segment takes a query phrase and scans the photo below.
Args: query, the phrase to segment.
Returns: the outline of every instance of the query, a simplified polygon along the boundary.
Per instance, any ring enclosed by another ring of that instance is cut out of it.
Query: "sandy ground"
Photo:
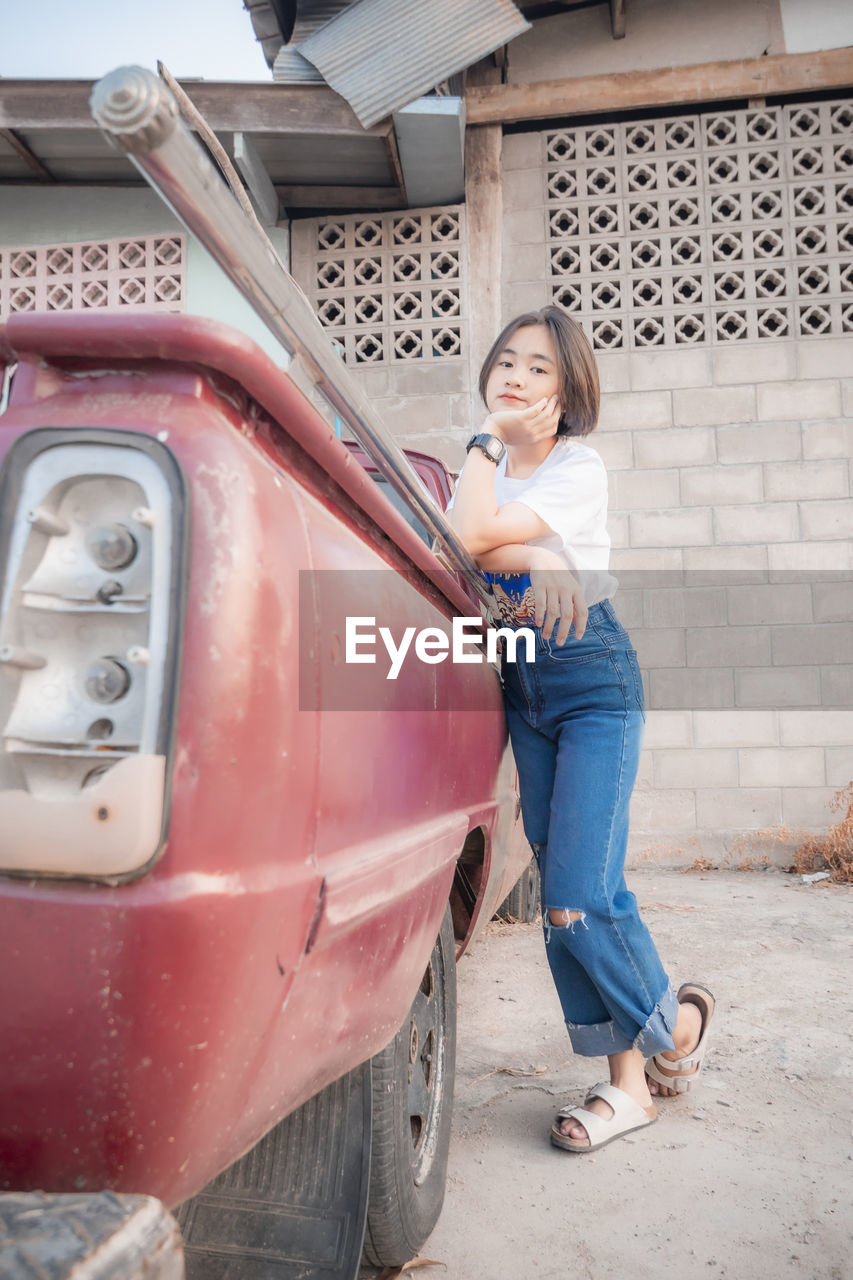
[[[706,983],[718,997],[714,1039],[699,1088],[677,1099],[663,1099],[659,1123],[590,1155],[576,1156],[549,1146],[551,1116],[568,1100],[582,1102],[585,1088],[606,1076],[606,1061],[572,1056],[537,926],[491,924],[459,968],[459,1034],[454,1131],[445,1211],[422,1253],[447,1265],[414,1273],[460,1280],[512,1280],[629,1277],[633,1280],[690,1280],[723,1276],[743,1280],[849,1280],[853,1275],[853,1160],[851,936],[853,885],[808,884],[778,871],[744,873],[634,871],[630,881],[675,986],[689,977]]]

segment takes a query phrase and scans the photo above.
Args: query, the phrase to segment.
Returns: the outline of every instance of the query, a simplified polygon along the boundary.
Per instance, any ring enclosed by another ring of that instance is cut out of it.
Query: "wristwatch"
[[[472,435],[466,446],[466,454],[474,447],[478,448],[493,462],[498,465],[506,453],[506,445],[497,435],[486,433],[480,433]]]

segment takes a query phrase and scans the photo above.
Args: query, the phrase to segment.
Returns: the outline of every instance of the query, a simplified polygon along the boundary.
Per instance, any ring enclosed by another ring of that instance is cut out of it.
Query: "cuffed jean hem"
[[[676,1023],[678,1011],[677,997],[670,984],[633,1041],[618,1028],[613,1020],[595,1024],[578,1024],[566,1022],[573,1051],[580,1056],[606,1056],[636,1048],[646,1057],[665,1051],[671,1051],[675,1048],[672,1033]]]

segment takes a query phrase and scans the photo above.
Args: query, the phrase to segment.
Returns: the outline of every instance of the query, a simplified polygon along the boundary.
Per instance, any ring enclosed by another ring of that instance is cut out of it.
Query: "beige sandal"
[[[676,1060],[672,1060],[656,1054],[645,1063],[646,1075],[657,1083],[678,1093],[688,1092],[700,1074],[707,1048],[708,1030],[715,1008],[715,998],[708,989],[697,983],[686,983],[677,992],[678,1003],[693,1003],[699,1008],[702,1018],[700,1038],[694,1050],[684,1057]]]
[[[658,1117],[654,1105],[643,1107],[622,1090],[608,1083],[599,1083],[591,1090],[585,1099],[587,1103],[596,1097],[605,1100],[614,1112],[609,1118],[605,1118],[580,1106],[567,1107],[558,1113],[551,1130],[551,1143],[568,1151],[580,1153],[596,1150],[617,1138],[653,1123]],[[562,1133],[559,1122],[564,1119],[575,1120],[585,1128],[589,1142],[577,1141]]]

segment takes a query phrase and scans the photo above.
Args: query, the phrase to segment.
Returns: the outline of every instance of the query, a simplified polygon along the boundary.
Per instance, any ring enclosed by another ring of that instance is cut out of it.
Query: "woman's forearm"
[[[449,516],[450,522],[472,554],[477,554],[488,546],[488,538],[497,515],[498,507],[495,490],[495,464],[483,455],[479,449],[474,449],[468,454],[454,493],[454,504]]]
[[[476,556],[477,565],[486,572],[501,573],[525,573],[531,570],[547,568],[556,569],[566,569],[567,565],[561,556],[542,547],[537,547],[524,543],[512,543],[497,547]]]

